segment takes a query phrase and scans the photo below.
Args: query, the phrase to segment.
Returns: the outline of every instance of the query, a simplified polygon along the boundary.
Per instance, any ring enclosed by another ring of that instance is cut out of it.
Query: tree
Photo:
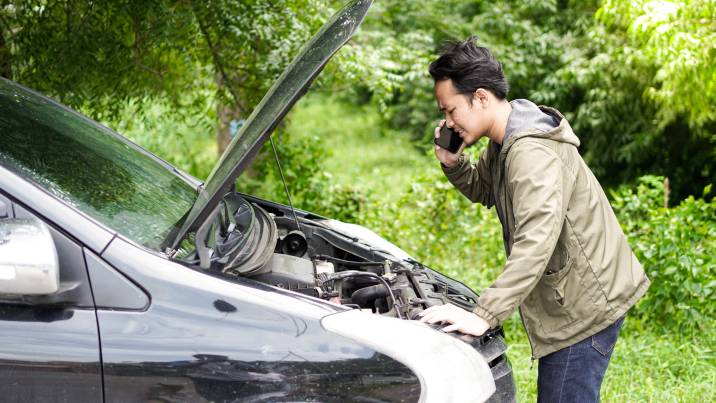
[[[595,15],[595,23],[588,28],[574,57],[552,75],[557,79],[548,83],[554,95],[550,102],[561,105],[582,140],[584,156],[603,184],[612,186],[636,180],[639,176],[649,173],[669,177],[672,188],[672,203],[677,203],[689,195],[701,195],[704,187],[712,183],[716,167],[716,121],[710,104],[716,95],[713,42],[715,33],[713,19],[714,2],[667,2],[610,0],[605,2]]]
[[[58,98],[62,102],[84,110],[98,118],[105,113],[116,114],[129,99],[169,99],[185,110],[210,99],[216,104],[218,143],[225,147],[229,138],[229,122],[247,115],[306,39],[317,29],[330,13],[321,0],[278,0],[270,2],[229,0],[136,2],[127,0],[104,2],[24,0],[7,2],[3,0],[0,7],[0,74]]]
[[[393,127],[412,130],[415,138],[422,141],[430,137],[433,125],[439,118],[432,93],[432,80],[428,73],[428,66],[447,40],[463,40],[472,35],[476,36],[480,44],[489,47],[503,63],[510,83],[510,97],[524,97],[541,101],[550,97],[553,90],[544,85],[555,71],[564,66],[573,55],[571,49],[593,22],[593,15],[597,8],[596,1],[533,1],[504,0],[495,2],[454,0],[437,2],[385,0],[377,3],[346,54],[369,62],[344,63],[345,66],[359,66],[344,74],[350,79],[342,83],[344,87],[349,86],[359,94],[367,93],[384,112],[386,123]]]
[[[676,120],[682,114],[691,127],[698,129],[707,123],[716,121],[716,110],[712,107],[716,102],[716,28],[716,0],[689,0],[667,1],[643,0],[606,0],[596,15],[598,20],[615,30],[627,35],[631,49],[650,61],[655,66],[644,94],[646,98],[657,103],[659,108],[658,116],[663,124],[668,124]]]
[[[530,1],[511,0],[426,2],[385,0],[378,5],[354,45],[353,51],[371,60],[357,81],[351,84],[358,94],[367,94],[382,108],[386,125],[411,130],[421,147],[429,147],[432,128],[439,118],[432,94],[432,83],[426,68],[446,39],[461,40],[473,34],[502,61],[510,86],[510,98],[527,98],[539,104],[555,106],[566,115],[581,140],[580,151],[602,183],[610,187],[633,181],[643,174],[651,173],[670,177],[674,204],[690,194],[700,195],[716,172],[716,122],[712,106],[716,95],[714,36],[714,0],[669,2],[641,0],[577,1],[572,0]],[[666,11],[655,7],[657,3],[671,5]]]

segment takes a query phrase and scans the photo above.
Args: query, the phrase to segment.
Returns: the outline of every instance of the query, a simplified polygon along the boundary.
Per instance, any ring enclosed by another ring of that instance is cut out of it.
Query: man
[[[503,239],[508,258],[502,272],[492,285],[483,292],[472,313],[452,305],[432,307],[423,312],[421,321],[430,323],[451,322],[444,330],[480,335],[502,323],[515,309],[519,311],[532,348],[532,359],[538,359],[538,402],[598,402],[601,383],[626,312],[647,290],[650,282],[632,252],[600,185],[577,151],[579,141],[565,118],[554,108],[539,107],[527,100],[506,101],[508,86],[500,64],[486,48],[476,46],[472,37],[464,42],[451,44],[430,66],[437,102],[446,119],[440,122],[455,130],[464,142],[455,155],[436,145],[435,154],[450,182],[471,201],[495,208],[503,228]],[[485,135],[489,138],[488,146],[474,165],[462,151]]]

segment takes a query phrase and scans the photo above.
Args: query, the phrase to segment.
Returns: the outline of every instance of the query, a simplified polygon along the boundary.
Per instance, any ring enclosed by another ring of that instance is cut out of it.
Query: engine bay
[[[306,214],[294,215],[283,206],[249,197],[232,193],[227,195],[208,221],[196,231],[193,251],[185,252],[180,258],[183,262],[234,277],[241,277],[322,299],[332,303],[377,314],[406,319],[417,319],[420,312],[430,306],[450,302],[468,309],[474,307],[477,297],[469,288],[436,272],[406,256],[395,256],[403,252],[379,238],[378,246],[346,230],[353,225]],[[374,236],[379,237],[363,227],[353,226]],[[390,250],[385,244],[398,250]]]

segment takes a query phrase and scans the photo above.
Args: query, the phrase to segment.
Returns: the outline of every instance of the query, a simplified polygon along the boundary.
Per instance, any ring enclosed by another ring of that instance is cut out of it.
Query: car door
[[[43,220],[49,227],[56,247],[60,270],[60,290],[45,301],[21,305],[9,298],[0,297],[0,399],[4,402],[101,402],[103,398],[97,319],[82,248],[78,242],[48,222]],[[0,193],[0,219],[40,217]]]

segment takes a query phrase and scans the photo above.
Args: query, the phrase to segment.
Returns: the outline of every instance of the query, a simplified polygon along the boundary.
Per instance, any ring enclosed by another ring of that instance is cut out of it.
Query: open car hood
[[[204,185],[200,187],[199,193],[194,205],[167,240],[170,248],[174,250],[187,234],[196,230],[216,207],[238,177],[250,164],[263,144],[290,109],[307,90],[316,77],[334,54],[350,39],[365,17],[372,0],[353,0],[339,11],[307,42],[293,61],[283,72],[266,94],[229,145],[214,168]]]

